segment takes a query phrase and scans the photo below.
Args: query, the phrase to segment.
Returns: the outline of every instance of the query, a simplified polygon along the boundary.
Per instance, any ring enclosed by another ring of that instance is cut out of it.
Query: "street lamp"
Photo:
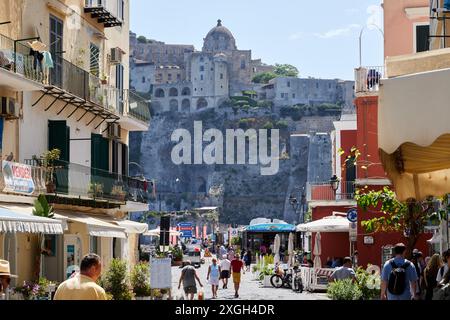
[[[368,26],[372,26],[375,27],[382,35],[384,40],[384,33],[381,29],[380,27],[375,24],[371,24],[363,26],[360,32],[359,39],[359,60],[360,68],[362,65],[362,36],[364,31]]]
[[[339,178],[335,175],[333,175],[330,180],[330,185],[332,189],[335,194],[339,187],[339,182],[340,182]]]

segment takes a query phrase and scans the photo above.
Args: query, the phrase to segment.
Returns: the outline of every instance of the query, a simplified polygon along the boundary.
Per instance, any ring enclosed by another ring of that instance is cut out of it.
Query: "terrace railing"
[[[312,183],[307,183],[307,201],[330,201],[349,200],[353,200],[355,195],[356,187],[354,182],[341,182],[339,188],[336,192],[332,189],[330,182],[316,182]]]
[[[126,107],[127,105],[127,115],[131,117],[146,123],[150,121],[151,117],[149,109],[149,101],[146,100],[133,91],[131,90],[125,90],[124,96],[125,102]]]
[[[379,92],[380,81],[384,75],[384,67],[380,66],[372,66],[370,67],[361,67],[355,69],[355,93],[357,94],[375,92]]]

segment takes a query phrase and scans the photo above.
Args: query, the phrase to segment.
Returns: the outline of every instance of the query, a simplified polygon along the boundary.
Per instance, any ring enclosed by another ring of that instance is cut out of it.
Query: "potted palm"
[[[136,300],[151,300],[151,292],[150,281],[149,277],[150,273],[149,263],[142,262],[135,265],[131,273],[131,284],[133,291]]]
[[[103,193],[103,184],[95,182],[91,182],[90,184],[89,182],[88,193],[88,194],[92,195],[94,198],[102,195]]]
[[[119,185],[115,185],[112,190],[111,193],[111,195],[115,197],[118,200],[122,202],[124,202],[125,201],[126,193],[123,189],[123,186]]]
[[[61,151],[58,149],[51,149],[53,150],[45,151],[42,156],[43,162],[43,166],[47,169],[46,172],[46,185],[47,193],[55,193],[56,189],[56,185],[54,181],[55,165],[55,161],[59,160],[60,159]]]

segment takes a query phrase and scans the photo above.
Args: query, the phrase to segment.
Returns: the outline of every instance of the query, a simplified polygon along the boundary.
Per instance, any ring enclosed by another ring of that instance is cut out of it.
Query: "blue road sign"
[[[183,222],[185,223],[181,223],[177,224],[179,231],[181,234],[183,238],[192,238],[193,236],[193,231],[192,233],[193,228],[193,224],[189,222]]]
[[[347,218],[350,222],[355,223],[353,222],[357,222],[357,210],[355,209],[350,209],[347,213]]]

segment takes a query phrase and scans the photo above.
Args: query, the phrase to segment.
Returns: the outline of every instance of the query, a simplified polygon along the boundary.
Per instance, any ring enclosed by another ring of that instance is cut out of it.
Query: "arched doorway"
[[[173,112],[178,112],[178,109],[179,105],[177,100],[176,99],[172,99],[169,104],[170,106],[170,111]]]
[[[201,98],[197,100],[197,110],[201,109],[206,108],[208,107],[208,103],[206,99],[205,98]]]
[[[159,98],[163,98],[165,97],[165,93],[163,89],[160,88],[156,90],[155,93],[155,97]]]
[[[178,96],[178,90],[175,88],[170,88],[169,92],[169,96],[171,97],[175,97]]]
[[[190,112],[190,110],[191,104],[189,99],[183,99],[182,102],[182,111],[185,112]]]

